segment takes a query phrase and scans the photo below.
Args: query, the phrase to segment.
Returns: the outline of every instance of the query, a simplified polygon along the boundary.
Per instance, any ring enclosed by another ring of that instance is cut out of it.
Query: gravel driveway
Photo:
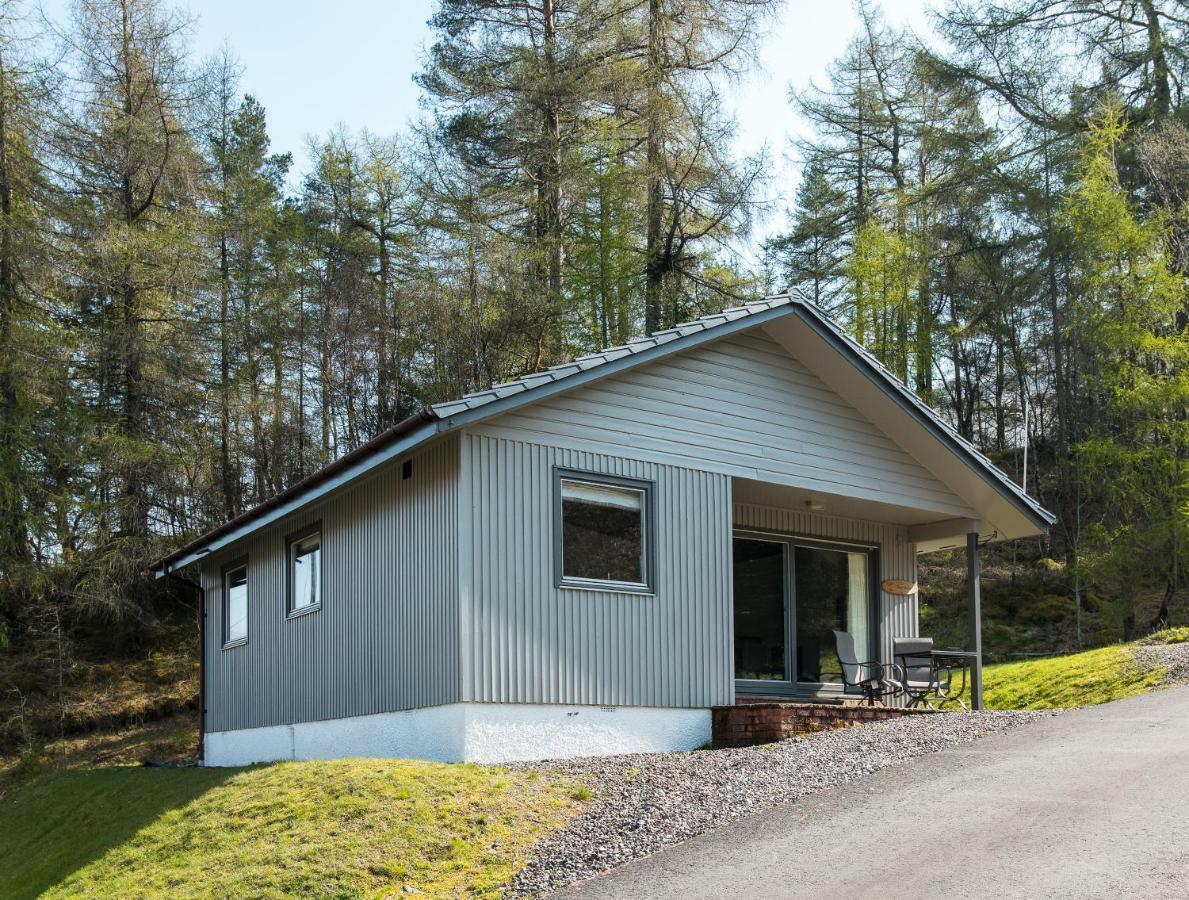
[[[599,874],[745,816],[859,778],[911,758],[952,748],[1053,713],[983,712],[916,716],[822,733],[757,747],[553,761],[522,766],[583,777],[591,786],[596,798],[579,818],[536,848],[536,858],[518,874],[511,887],[515,896],[535,894]]]

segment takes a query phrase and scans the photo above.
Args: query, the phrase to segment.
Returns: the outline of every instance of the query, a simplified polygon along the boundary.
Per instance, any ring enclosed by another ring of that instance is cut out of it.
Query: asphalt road
[[[1189,686],[1093,708],[1072,711],[955,749],[917,759],[853,783],[743,820],[554,895],[583,898],[680,898],[948,898],[1189,898]]]

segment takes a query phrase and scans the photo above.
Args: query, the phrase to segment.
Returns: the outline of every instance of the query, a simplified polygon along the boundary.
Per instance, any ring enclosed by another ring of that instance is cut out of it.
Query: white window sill
[[[646,585],[636,586],[620,582],[574,581],[564,580],[556,585],[559,589],[585,591],[601,593],[608,593],[623,594],[646,598],[655,597],[655,591]]]
[[[300,608],[300,609],[289,611],[286,616],[287,619],[295,619],[313,613],[320,611],[322,605],[320,604]]]

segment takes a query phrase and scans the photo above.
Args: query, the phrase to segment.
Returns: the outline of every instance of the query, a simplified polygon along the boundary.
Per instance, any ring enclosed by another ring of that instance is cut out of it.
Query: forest
[[[432,44],[417,64],[423,114],[399,135],[343,129],[317,138],[308,172],[271,148],[266,108],[242,91],[234,51],[199,60],[188,46],[191,19],[168,0],[76,0],[71,18],[50,22],[25,2],[0,4],[0,652],[70,658],[72,646],[142,646],[163,618],[193,615],[192,598],[165,590],[144,574],[152,558],[278,492],[427,405],[766,294],[797,289],[830,313],[902,380],[1060,517],[1045,542],[1001,551],[1011,582],[1042,570],[1046,596],[1078,630],[1053,636],[1051,649],[1130,638],[1189,615],[1186,566],[1189,547],[1189,130],[1189,6],[1181,0],[953,0],[938,3],[929,39],[889,25],[874,1],[856,5],[861,27],[827,72],[785,98],[811,126],[805,139],[752,156],[737,154],[725,91],[757,65],[756,48],[776,18],[798,14],[779,0],[439,0],[431,22]],[[791,154],[802,172],[784,232],[758,241],[756,225],[771,216],[772,153]]]

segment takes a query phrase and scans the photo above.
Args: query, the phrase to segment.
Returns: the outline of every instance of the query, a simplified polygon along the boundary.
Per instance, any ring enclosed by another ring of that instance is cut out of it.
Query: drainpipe
[[[199,766],[203,766],[206,707],[206,693],[205,689],[206,673],[206,645],[205,624],[207,616],[205,599],[205,590],[200,581],[193,581],[179,575],[171,569],[166,568],[164,574],[168,577],[194,590],[198,598],[198,632],[200,647],[200,674],[199,713],[197,756]]]

